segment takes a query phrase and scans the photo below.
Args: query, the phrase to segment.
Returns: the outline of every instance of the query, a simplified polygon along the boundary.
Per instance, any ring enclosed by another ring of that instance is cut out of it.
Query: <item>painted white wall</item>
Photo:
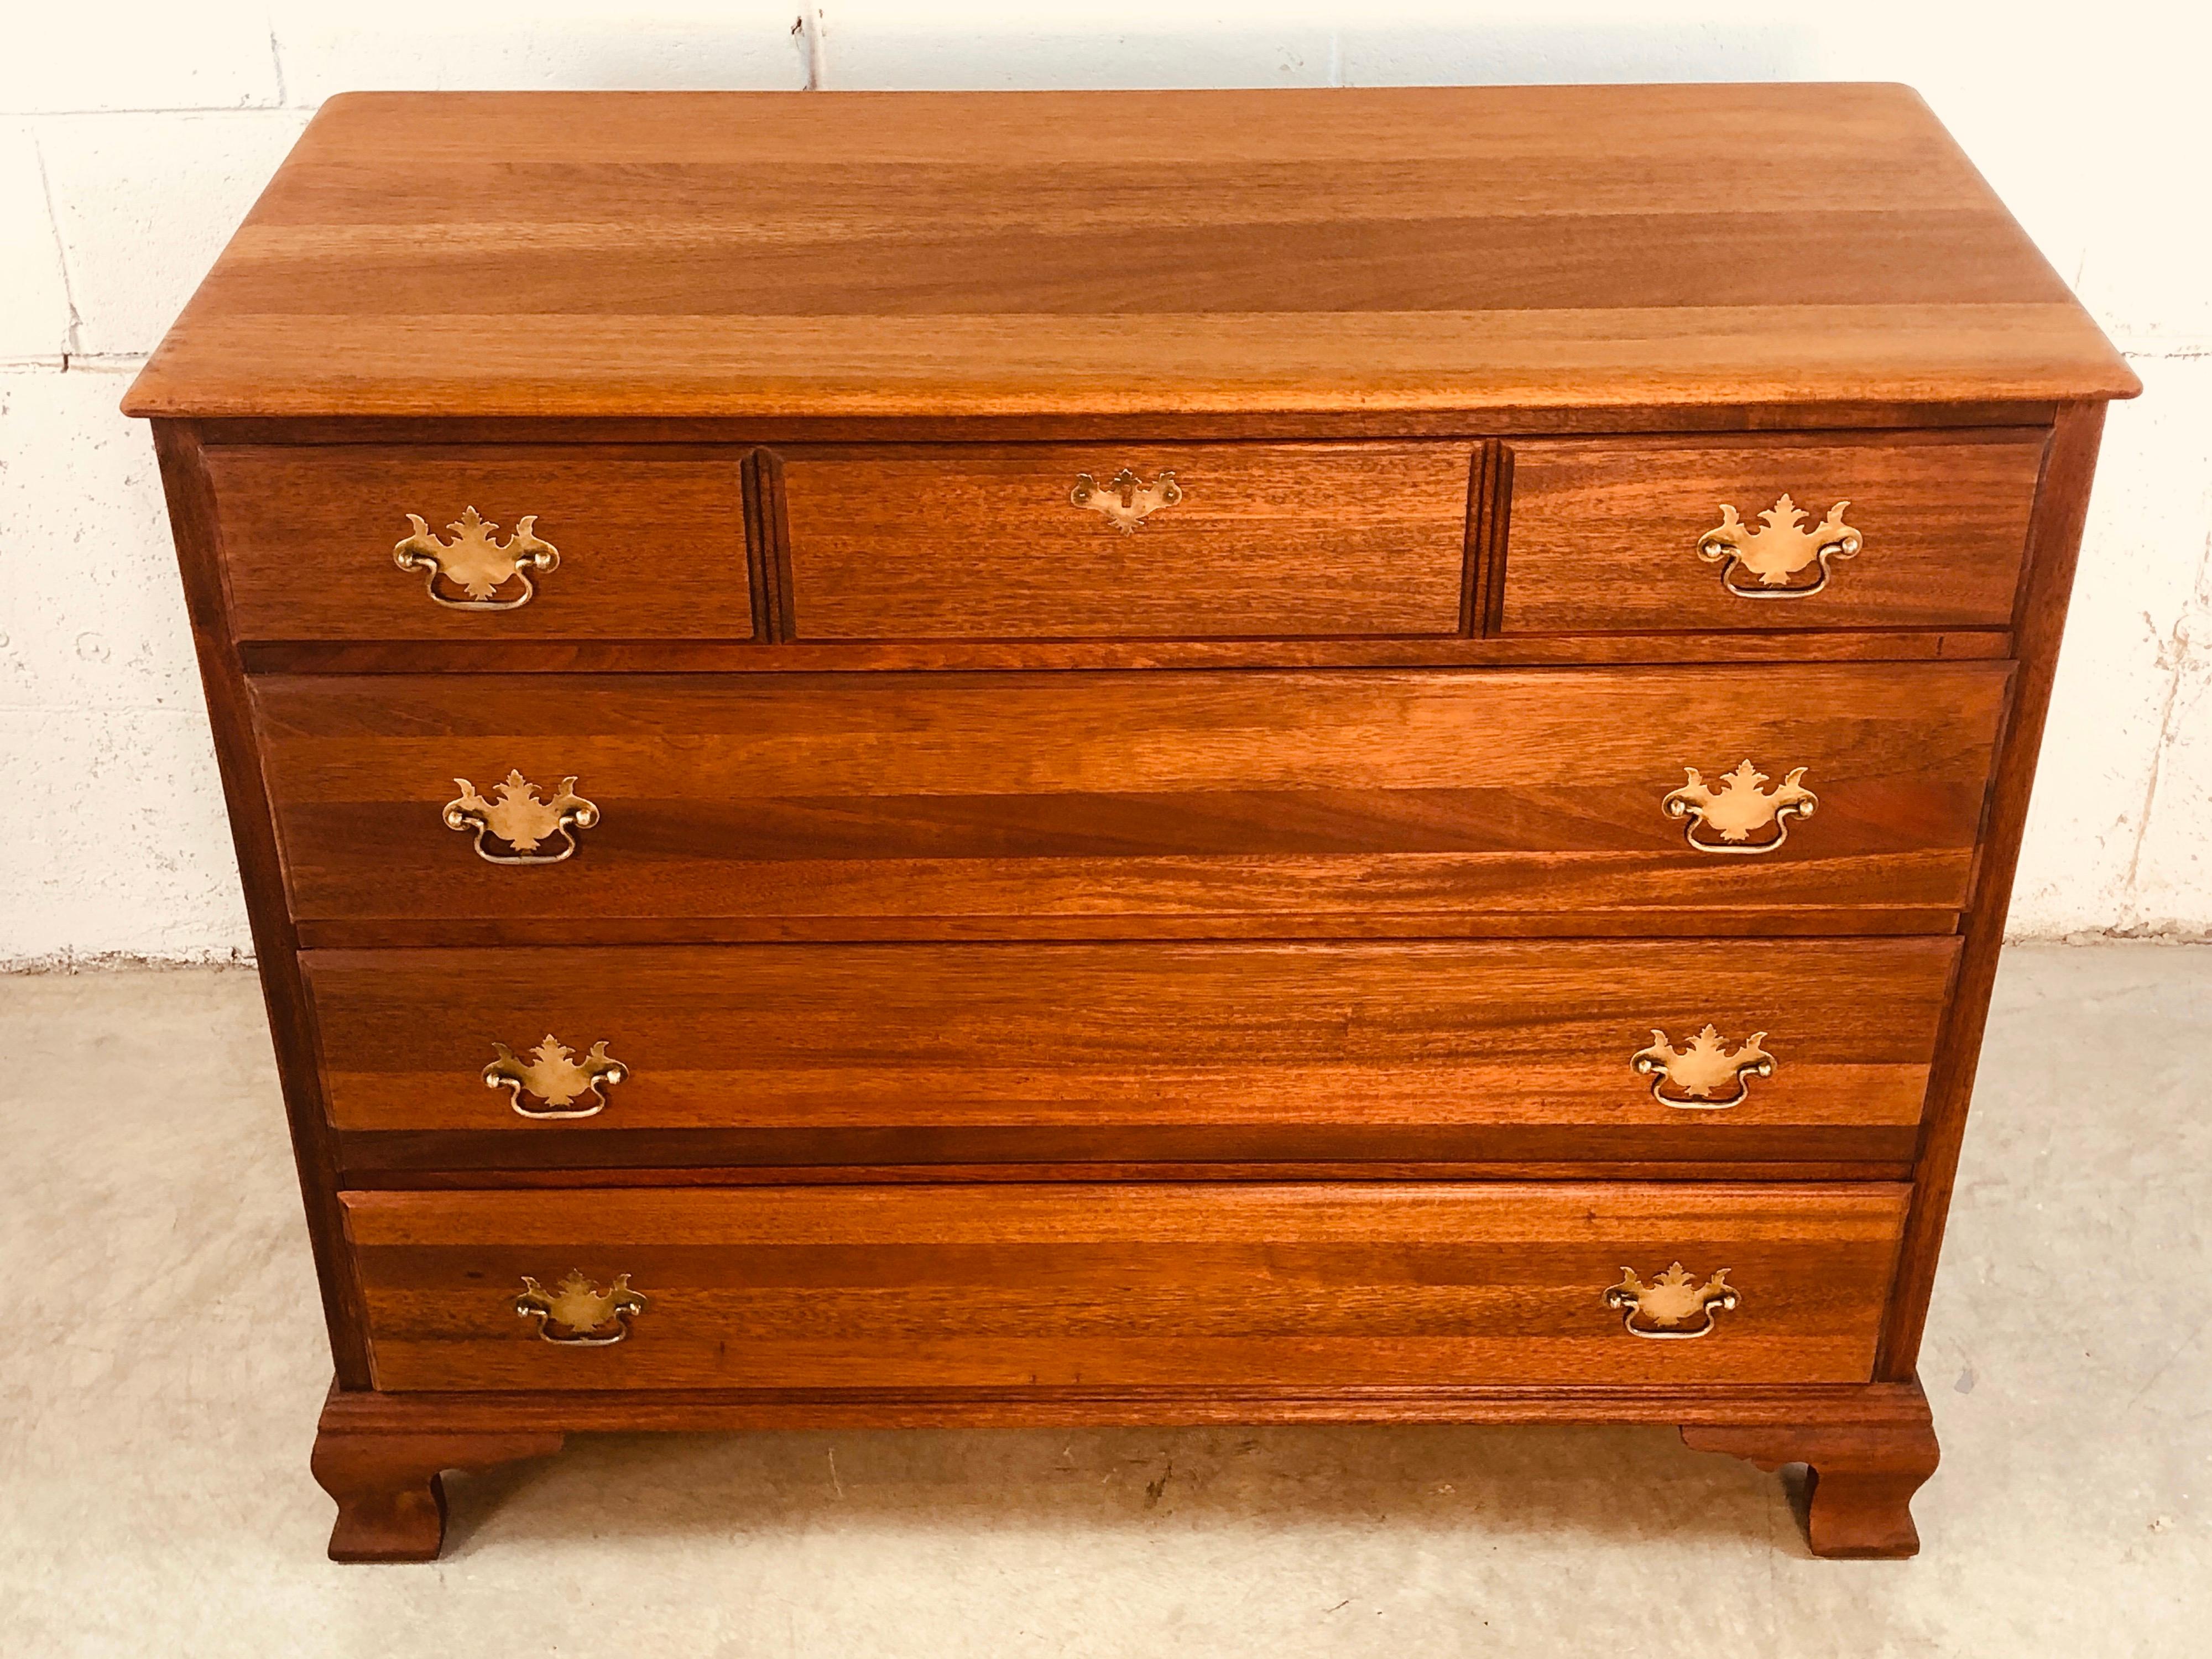
[[[1061,14],[1025,0],[833,0],[822,7],[761,0],[387,0],[371,7],[270,0],[9,6],[0,31],[0,967],[137,955],[186,960],[242,953],[248,939],[147,434],[115,412],[121,390],[322,97],[347,88],[1116,87],[1737,79],[1908,81],[1922,90],[2145,378],[2147,397],[2113,412],[2013,918],[2016,933],[2212,933],[2212,244],[2203,206],[2212,165],[2200,84],[2212,67],[2212,26],[2197,4],[1806,3],[1795,0],[1273,0],[1207,5],[1136,0]]]

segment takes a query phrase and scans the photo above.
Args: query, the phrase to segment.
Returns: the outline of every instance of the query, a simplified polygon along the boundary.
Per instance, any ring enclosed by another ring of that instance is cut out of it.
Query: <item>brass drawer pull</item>
[[[575,832],[592,828],[599,819],[597,805],[574,793],[576,776],[565,777],[550,799],[542,797],[539,787],[526,781],[518,770],[511,770],[505,781],[495,786],[494,800],[485,801],[465,778],[453,780],[463,793],[443,808],[443,819],[449,830],[473,832],[476,852],[489,862],[503,865],[551,864],[567,860],[576,851]],[[557,835],[562,843],[559,852],[541,854],[537,849]],[[486,836],[514,849],[507,854],[488,849]]]
[[[1722,524],[1700,536],[1696,551],[1706,562],[1723,562],[1721,580],[1729,593],[1748,599],[1791,599],[1808,598],[1823,591],[1831,579],[1830,559],[1855,557],[1863,546],[1861,533],[1843,521],[1850,502],[1837,501],[1820,525],[1808,532],[1802,526],[1807,514],[1786,494],[1759,515],[1763,527],[1756,532],[1747,531],[1733,506],[1722,505]],[[1817,562],[1820,577],[1809,584],[1790,585],[1790,579]],[[1739,571],[1757,577],[1758,585],[1747,586],[1738,581]]]
[[[530,573],[548,574],[559,565],[559,550],[533,535],[536,515],[525,515],[504,545],[493,539],[498,525],[483,520],[471,505],[460,519],[446,526],[455,538],[447,543],[430,534],[425,520],[412,513],[406,514],[414,531],[393,547],[394,563],[403,570],[424,572],[426,592],[434,602],[447,608],[467,611],[514,611],[532,601],[537,592]],[[499,589],[519,578],[522,590],[518,596],[504,599],[495,597]],[[466,598],[450,599],[440,591],[441,580],[459,588]]]
[[[1177,504],[1183,495],[1173,471],[1162,471],[1152,485],[1145,485],[1133,470],[1124,467],[1103,488],[1088,473],[1080,474],[1068,497],[1073,504],[1102,513],[1124,534],[1133,533],[1151,514]]]
[[[595,1042],[580,1064],[568,1048],[549,1033],[526,1060],[520,1058],[503,1042],[494,1042],[497,1057],[483,1069],[482,1077],[488,1088],[509,1090],[513,1111],[524,1117],[538,1120],[574,1120],[595,1116],[609,1104],[604,1091],[623,1082],[628,1075],[626,1066],[609,1056],[605,1042]],[[544,1103],[534,1107],[525,1103],[527,1096]],[[586,1099],[592,1103],[576,1109],[575,1102]]]
[[[1648,1285],[1631,1268],[1622,1267],[1622,1279],[1605,1292],[1606,1305],[1622,1313],[1624,1328],[1631,1335],[1650,1340],[1691,1340],[1708,1335],[1716,1326],[1716,1311],[1733,1310],[1739,1304],[1739,1291],[1726,1283],[1727,1268],[1717,1270],[1704,1285],[1698,1286],[1678,1261]],[[1684,1329],[1692,1319],[1702,1322]]]
[[[533,1277],[522,1276],[523,1290],[513,1304],[517,1316],[537,1322],[537,1334],[545,1341],[562,1346],[601,1346],[619,1343],[629,1336],[631,1318],[647,1310],[647,1297],[630,1288],[629,1273],[617,1274],[604,1293],[578,1270],[574,1268],[552,1292],[546,1291]]]
[[[1722,1110],[1738,1105],[1748,1097],[1748,1077],[1771,1077],[1776,1061],[1760,1046],[1765,1032],[1756,1032],[1730,1054],[1714,1025],[1708,1024],[1692,1040],[1686,1050],[1676,1051],[1663,1030],[1652,1029],[1653,1043],[1631,1056],[1635,1073],[1650,1078],[1651,1097],[1663,1105],[1688,1110]],[[1662,1091],[1668,1083],[1684,1092],[1680,1097]],[[1723,1098],[1714,1098],[1717,1091],[1732,1086],[1734,1091]]]
[[[1696,850],[1713,854],[1747,855],[1773,852],[1787,841],[1789,818],[1811,817],[1818,805],[1817,796],[1800,782],[1808,768],[1793,769],[1776,790],[1761,791],[1768,778],[1748,758],[1709,788],[1698,768],[1685,767],[1688,783],[1664,796],[1661,805],[1668,817],[1684,820],[1685,841]],[[1771,827],[1775,832],[1769,839],[1752,841],[1753,833]],[[1719,840],[1700,839],[1699,829],[1718,833]]]

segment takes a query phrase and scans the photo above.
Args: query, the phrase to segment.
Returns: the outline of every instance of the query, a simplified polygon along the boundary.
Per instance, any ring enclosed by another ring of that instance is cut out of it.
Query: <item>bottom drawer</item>
[[[1358,1183],[1013,1185],[346,1193],[343,1195],[366,1299],[376,1387],[384,1389],[1338,1388],[1494,1383],[1846,1382],[1869,1381],[1910,1188],[1896,1186]]]

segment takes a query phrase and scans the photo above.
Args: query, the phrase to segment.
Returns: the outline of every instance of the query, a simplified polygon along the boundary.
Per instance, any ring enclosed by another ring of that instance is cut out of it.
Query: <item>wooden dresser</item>
[[[154,423],[282,1072],[336,1366],[313,1468],[338,1504],[337,1559],[430,1558],[443,1532],[440,1472],[550,1452],[576,1431],[767,1426],[1264,1422],[1669,1422],[1694,1447],[1812,1467],[1815,1551],[1901,1556],[1937,1449],[1915,1369],[2105,405],[2138,383],[1912,93],[1893,86],[1769,86],[1120,94],[357,94],[326,104],[126,398]]]

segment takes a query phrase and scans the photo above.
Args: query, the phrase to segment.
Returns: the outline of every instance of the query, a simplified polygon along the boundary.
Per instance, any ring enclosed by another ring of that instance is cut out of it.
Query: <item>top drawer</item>
[[[216,499],[234,629],[240,639],[481,641],[506,638],[754,638],[757,634],[738,449],[641,450],[616,447],[213,446],[204,453]],[[410,569],[396,563],[395,550],[409,542]]]
[[[788,451],[783,464],[793,636],[801,640],[1004,640],[1451,635],[1462,630],[1473,446],[1464,442],[1323,444],[1237,444],[952,446]]]
[[[2006,627],[2010,620],[2046,434],[2036,429],[1815,439],[1800,437],[1515,442],[1509,446],[1510,493],[1499,625],[1504,634]]]

